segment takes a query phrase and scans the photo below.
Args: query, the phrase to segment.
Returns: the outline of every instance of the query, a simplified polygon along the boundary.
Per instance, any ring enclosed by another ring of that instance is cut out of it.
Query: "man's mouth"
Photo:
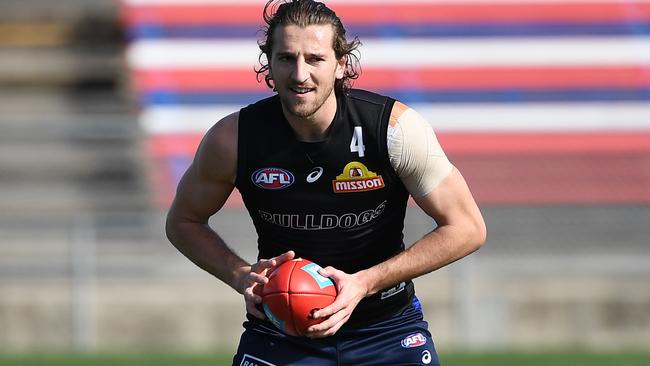
[[[297,87],[293,87],[289,89],[297,94],[305,94],[314,90],[314,88],[305,88]]]

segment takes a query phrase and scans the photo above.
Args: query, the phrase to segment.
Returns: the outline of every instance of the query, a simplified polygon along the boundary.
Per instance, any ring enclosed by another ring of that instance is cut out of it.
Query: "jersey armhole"
[[[244,121],[246,121],[247,112],[247,108],[242,108],[239,113],[237,124],[238,124],[237,133],[237,164],[235,182],[235,186],[240,192],[243,188],[242,183],[243,176],[244,176],[247,159],[246,149],[246,145],[244,139],[248,132],[248,124]]]
[[[385,104],[383,112],[382,120],[379,126],[380,145],[379,147],[382,158],[387,171],[391,173],[391,177],[396,182],[403,185],[403,183],[397,172],[391,163],[388,148],[388,134],[389,126],[396,121],[407,107],[400,102],[392,98],[388,98],[388,102]],[[393,113],[395,109],[398,109],[397,114]],[[403,188],[406,192],[406,187]]]

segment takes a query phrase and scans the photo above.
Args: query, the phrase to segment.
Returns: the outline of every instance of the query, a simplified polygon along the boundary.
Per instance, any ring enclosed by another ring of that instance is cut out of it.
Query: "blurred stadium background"
[[[581,348],[602,350],[649,349],[650,336],[650,1],[579,0],[465,1],[330,0],[353,36],[360,36],[363,73],[355,85],[393,95],[420,111],[432,124],[451,159],[465,175],[485,215],[489,232],[488,244],[476,255],[417,280],[417,289],[439,349]],[[254,78],[263,0],[1,0],[0,11],[0,353],[61,351],[118,352],[151,350],[184,351],[232,350],[238,341],[243,319],[243,302],[234,292],[195,267],[166,242],[163,231],[164,215],[178,179],[190,161],[201,135],[220,117],[271,93]],[[255,232],[237,196],[211,222],[235,249],[251,261],[255,257]],[[408,210],[405,238],[410,243],[435,225],[415,208]]]

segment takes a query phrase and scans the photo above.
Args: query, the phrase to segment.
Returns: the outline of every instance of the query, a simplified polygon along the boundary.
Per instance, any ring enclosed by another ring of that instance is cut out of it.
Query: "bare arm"
[[[419,206],[438,223],[438,227],[423,237],[402,253],[372,267],[353,274],[348,274],[331,267],[326,268],[320,273],[332,278],[338,286],[339,294],[333,304],[315,313],[315,317],[330,317],[325,322],[311,327],[311,337],[324,337],[334,334],[348,319],[359,301],[395,284],[412,279],[440,268],[475,251],[485,242],[486,230],[483,219],[466,183],[459,171],[453,167],[446,157],[436,138],[431,125],[416,112],[397,101],[391,113],[387,141],[390,161],[396,172]]]
[[[429,273],[463,257],[479,249],[486,240],[486,228],[481,214],[460,172],[454,168],[450,175],[444,179],[438,187],[424,197],[414,198],[417,204],[431,217],[437,222],[438,227],[423,237],[402,253],[382,263],[356,274],[367,287],[367,296],[371,295],[382,289],[389,287],[397,283]]]
[[[329,266],[320,272],[321,274],[332,278],[338,286],[339,294],[335,302],[314,314],[316,318],[330,318],[325,321],[310,328],[310,337],[318,338],[333,335],[348,319],[359,301],[395,284],[415,278],[438,269],[475,251],[486,241],[486,229],[482,216],[461,174],[454,168],[449,176],[444,179],[439,186],[427,195],[415,199],[418,205],[438,223],[438,227],[423,237],[406,250],[395,256],[370,268],[350,275]]]
[[[267,282],[266,274],[282,262],[293,258],[293,251],[274,258],[261,260],[252,265],[247,262],[230,249],[218,234],[208,226],[208,219],[221,209],[234,187],[237,163],[237,145],[238,115],[234,114],[224,118],[209,130],[200,145],[194,160],[180,181],[175,198],[167,216],[166,229],[167,237],[175,247],[195,264],[224,282],[245,296],[247,311],[261,319],[265,316],[254,307],[261,299],[258,294],[259,287]]]
[[[382,289],[403,281],[417,277],[435,270],[465,256],[478,249],[485,242],[486,230],[482,216],[462,175],[448,160],[434,133],[432,126],[417,112],[397,101],[390,115],[388,149],[391,163],[420,208],[437,222],[439,226],[401,254],[365,271],[361,271],[359,275],[368,286],[368,294],[371,295]]]
[[[438,223],[438,227],[416,242],[406,250],[395,256],[370,268],[350,275],[330,266],[320,271],[322,275],[332,278],[337,285],[339,294],[333,304],[313,314],[317,318],[329,318],[321,323],[310,327],[308,337],[317,338],[334,335],[349,318],[357,304],[364,298],[403,281],[412,279],[440,268],[475,251],[484,243],[486,236],[486,228],[479,210],[461,174],[454,168],[449,176],[444,179],[439,186],[427,195],[415,199],[419,206]]]
[[[239,117],[235,114],[224,118],[209,130],[199,147],[194,160],[179,182],[175,198],[168,213],[166,225],[167,237],[176,248],[198,266],[221,280],[240,292],[239,283],[249,264],[234,253],[208,225],[208,219],[221,208],[233,190],[236,173],[237,127]]]

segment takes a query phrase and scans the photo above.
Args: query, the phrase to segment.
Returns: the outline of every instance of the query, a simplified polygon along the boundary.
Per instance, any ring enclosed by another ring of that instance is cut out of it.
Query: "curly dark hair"
[[[312,0],[269,0],[263,9],[263,17],[267,26],[262,28],[263,38],[257,42],[261,51],[259,56],[260,68],[255,70],[259,82],[262,76],[268,87],[274,89],[271,76],[268,72],[273,46],[273,33],[278,26],[295,25],[301,27],[312,25],[332,25],[334,32],[333,47],[337,60],[346,57],[346,65],[343,78],[335,81],[335,93],[339,95],[349,90],[352,86],[352,80],[358,79],[360,72],[358,48],[361,44],[357,36],[349,43],[346,38],[346,31],[340,19],[333,10],[329,8],[323,3]]]

